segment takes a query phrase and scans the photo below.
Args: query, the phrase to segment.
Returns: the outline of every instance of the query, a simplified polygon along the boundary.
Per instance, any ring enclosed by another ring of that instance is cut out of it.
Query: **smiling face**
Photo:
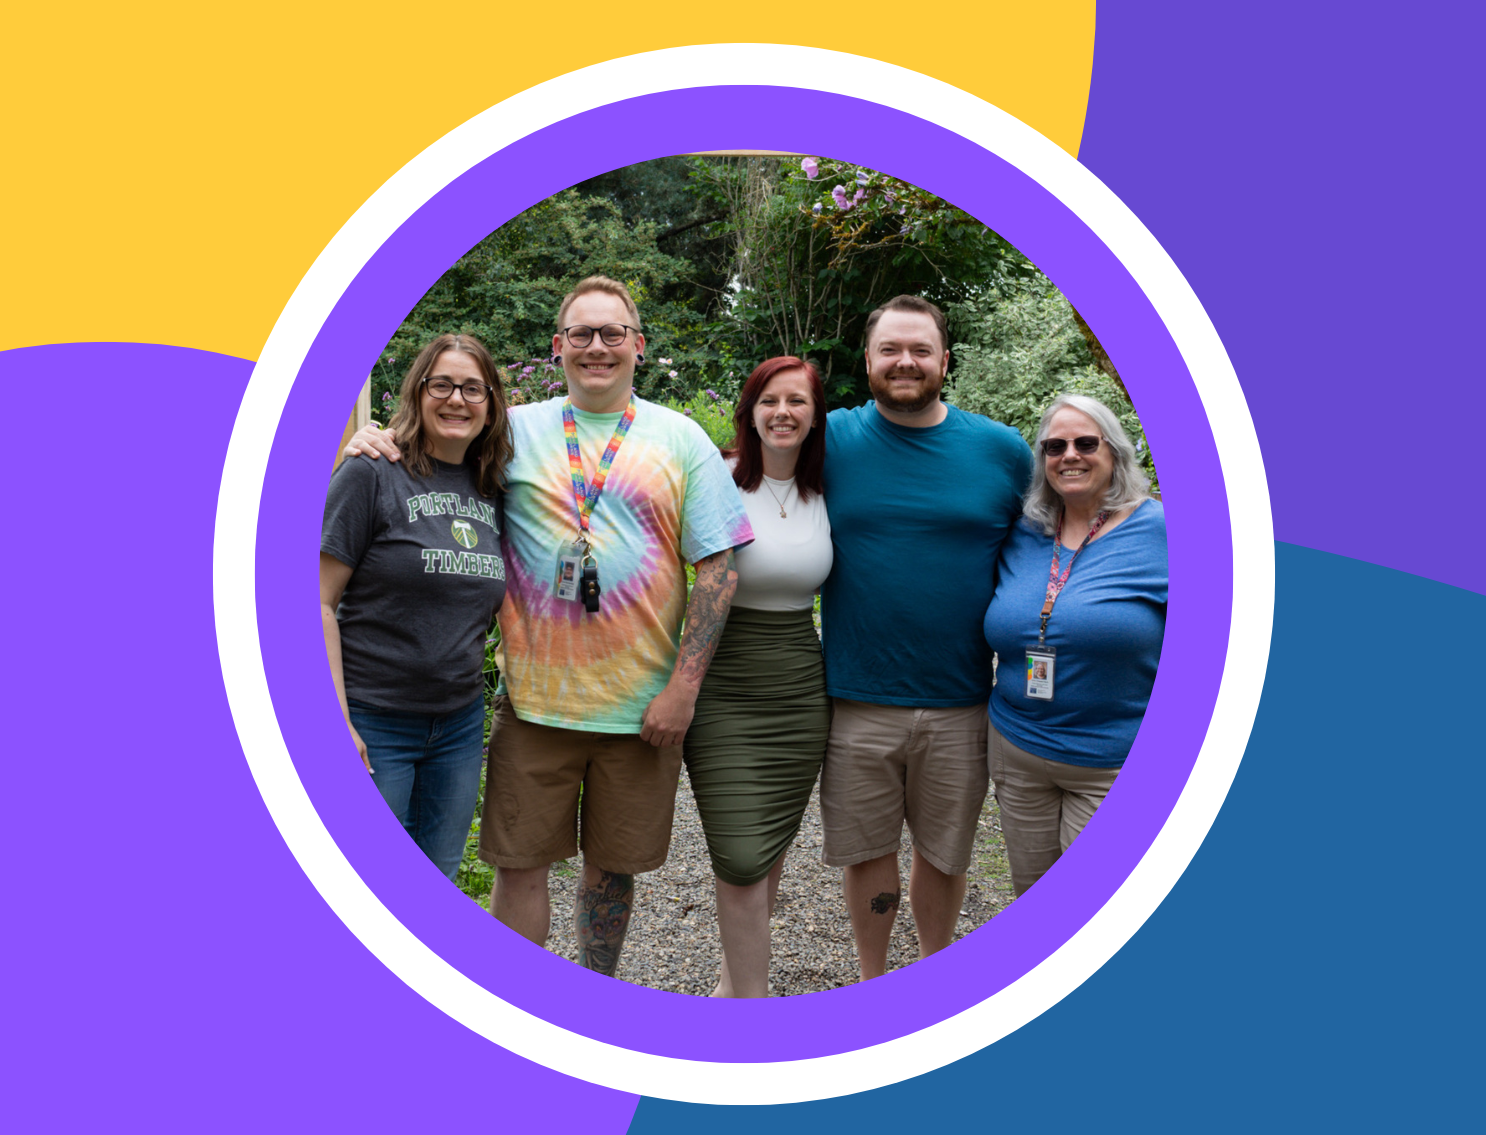
[[[428,383],[440,378],[446,379],[458,387],[468,382],[484,383],[485,378],[474,358],[460,350],[446,350],[441,353],[430,369],[420,394],[420,407],[423,430],[428,440],[431,454],[440,460],[457,464],[464,460],[466,449],[479,435],[486,423],[491,405],[490,397],[479,403],[467,403],[458,388],[446,399],[435,399],[428,391]]]
[[[949,355],[934,319],[925,312],[890,310],[883,313],[873,330],[866,352],[869,386],[876,401],[886,409],[906,414],[920,412],[938,400],[949,361]]]
[[[644,336],[630,331],[618,346],[605,346],[597,333],[586,348],[573,348],[561,333],[553,337],[553,353],[561,356],[570,396],[576,408],[595,413],[623,412],[630,398],[637,355],[644,349]],[[612,324],[636,325],[636,321],[618,296],[603,291],[591,291],[578,296],[569,305],[562,321],[565,327],[582,325],[597,328]]]
[[[792,466],[814,422],[815,410],[810,381],[804,370],[796,368],[779,372],[771,378],[760,393],[752,411],[752,423],[759,436],[766,458],[771,453]]]
[[[1073,444],[1074,439],[1087,436],[1100,437],[1103,432],[1091,417],[1069,407],[1063,407],[1052,417],[1045,437],[1049,439],[1064,439],[1069,443],[1063,453],[1056,457],[1042,455],[1048,483],[1068,504],[1080,509],[1096,507],[1102,502],[1111,482],[1114,468],[1113,453],[1107,442],[1102,442],[1094,453],[1080,454]]]

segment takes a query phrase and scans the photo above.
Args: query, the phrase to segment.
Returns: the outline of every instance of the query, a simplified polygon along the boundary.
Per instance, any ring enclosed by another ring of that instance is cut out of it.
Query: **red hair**
[[[762,447],[760,439],[753,427],[753,411],[764,389],[775,376],[785,371],[800,370],[806,375],[813,403],[812,428],[800,447],[795,473],[796,488],[801,501],[807,501],[812,494],[823,494],[823,470],[825,447],[825,397],[818,371],[812,363],[795,356],[781,356],[766,360],[754,369],[742,388],[734,412],[735,436],[731,445],[723,451],[724,456],[737,460],[732,473],[735,484],[744,492],[754,492],[760,487],[763,475]]]

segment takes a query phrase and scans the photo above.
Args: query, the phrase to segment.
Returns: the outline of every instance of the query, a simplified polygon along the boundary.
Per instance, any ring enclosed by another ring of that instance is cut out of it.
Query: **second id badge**
[[[581,578],[583,557],[587,554],[587,547],[580,541],[576,541],[563,547],[560,551],[557,566],[555,582],[555,591],[558,598],[567,601],[576,601],[579,597],[579,586]]]
[[[1026,697],[1030,699],[1052,701],[1054,697],[1056,654],[1055,648],[1047,646],[1028,647],[1026,654]]]

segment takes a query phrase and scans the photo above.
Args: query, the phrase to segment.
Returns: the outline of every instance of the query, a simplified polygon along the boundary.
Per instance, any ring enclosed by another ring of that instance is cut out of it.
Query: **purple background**
[[[493,1046],[434,1009],[389,973],[334,916],[288,852],[251,780],[227,707],[214,635],[211,568],[218,474],[250,363],[174,347],[104,344],[43,347],[0,353],[0,387],[11,392],[45,382],[106,380],[152,398],[148,442],[165,441],[167,451],[94,456],[85,474],[57,464],[36,430],[27,430],[14,468],[31,486],[60,477],[67,488],[18,492],[7,571],[6,773],[9,805],[1,836],[6,870],[5,1115],[11,1130],[461,1130],[484,1122],[493,1083],[521,1084],[504,1095],[503,1123],[516,1131],[550,1126],[554,1100],[596,1133],[624,1130],[637,1099],[552,1073]]]
[[[1459,516],[1461,501],[1478,502],[1472,435],[1486,420],[1486,391],[1478,329],[1482,321],[1481,48],[1486,22],[1481,5],[1431,5],[1410,10],[1376,4],[1289,4],[1195,5],[1168,1],[1099,6],[1094,74],[1079,158],[1130,206],[1174,258],[1213,319],[1240,376],[1265,456],[1277,538],[1389,566],[1480,592],[1486,591],[1486,541],[1476,507],[1467,521]]]
[[[829,94],[734,86],[656,95],[592,111],[529,137],[468,171],[401,227],[365,268],[325,324],[298,377],[275,441],[265,486],[258,541],[259,615],[265,661],[281,727],[306,786],[331,832],[357,869],[398,918],[433,949],[485,987],[546,1019],[612,1043],[657,1053],[720,1060],[788,1059],[836,1052],[900,1036],[958,1012],[1020,977],[1062,943],[1103,904],[1144,852],[1179,793],[1205,730],[1226,647],[1231,559],[1221,479],[1201,406],[1166,331],[1122,267],[1077,219],[1027,177],[951,133],[902,113]],[[1098,332],[1124,375],[1162,465],[1174,581],[1163,668],[1145,725],[1124,776],[1084,836],[1030,896],[952,950],[876,982],[805,998],[756,1002],[688,998],[605,980],[522,941],[448,885],[402,834],[355,760],[330,687],[317,611],[315,577],[327,438],[336,437],[356,391],[406,312],[461,253],[511,216],[553,192],[601,171],[667,153],[721,148],[806,149],[893,172],[960,204],[1007,236],[1056,280]]]

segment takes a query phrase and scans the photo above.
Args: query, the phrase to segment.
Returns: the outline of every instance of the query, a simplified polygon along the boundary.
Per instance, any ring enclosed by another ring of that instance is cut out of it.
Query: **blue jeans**
[[[441,716],[387,710],[348,700],[351,723],[364,740],[378,790],[416,844],[451,881],[456,879],[477,802],[484,740],[484,697],[463,709]]]

